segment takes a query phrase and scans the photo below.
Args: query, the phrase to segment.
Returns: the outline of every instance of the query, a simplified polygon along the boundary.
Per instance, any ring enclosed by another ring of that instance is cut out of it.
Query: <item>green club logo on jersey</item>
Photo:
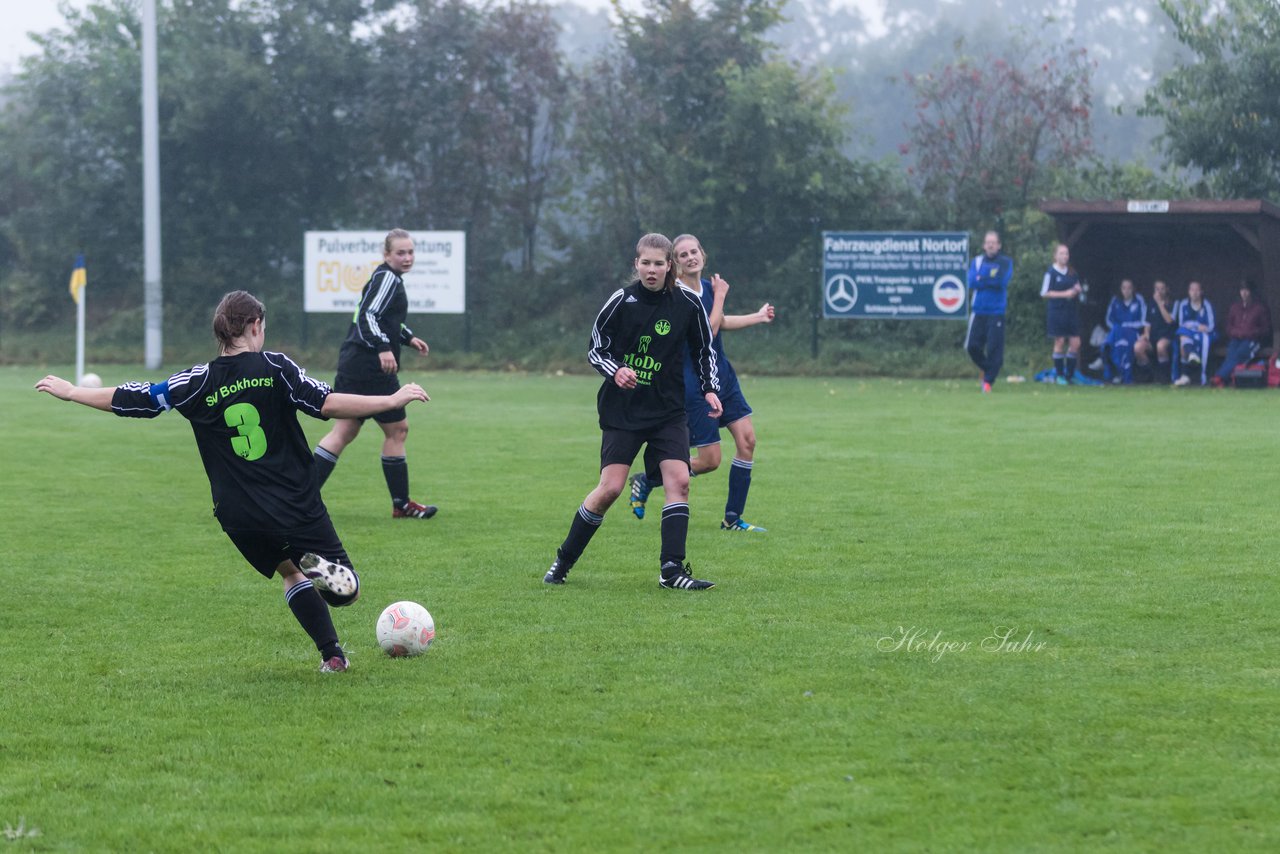
[[[671,326],[667,320],[663,319],[656,322],[655,327],[655,331],[660,335],[664,336],[670,332]]]
[[[653,337],[647,335],[639,337],[638,350],[641,353],[647,353]]]

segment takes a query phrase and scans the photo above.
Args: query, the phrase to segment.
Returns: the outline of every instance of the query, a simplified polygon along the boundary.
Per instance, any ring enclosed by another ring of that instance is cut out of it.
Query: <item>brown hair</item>
[[[636,245],[636,256],[638,260],[643,249],[657,249],[664,252],[668,265],[668,270],[664,282],[664,290],[669,291],[673,289],[676,278],[673,254],[673,243],[663,235],[658,233],[650,233],[643,236]]]
[[[395,239],[413,239],[407,230],[400,228],[393,228],[386,236],[384,240],[384,255],[390,253],[392,249],[392,244]]]
[[[237,290],[226,294],[216,308],[213,320],[213,332],[220,345],[225,349],[236,339],[242,336],[246,330],[254,321],[265,318],[265,305],[247,291]]]

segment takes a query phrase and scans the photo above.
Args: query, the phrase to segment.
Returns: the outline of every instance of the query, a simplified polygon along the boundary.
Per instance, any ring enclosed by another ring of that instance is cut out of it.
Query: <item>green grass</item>
[[[126,421],[31,392],[40,368],[0,368],[4,604],[0,608],[0,825],[38,827],[41,836],[6,843],[16,850],[296,851],[427,850],[1258,850],[1280,848],[1280,685],[1275,503],[1280,396],[1273,393],[1007,387],[983,398],[970,383],[745,378],[760,438],[748,519],[770,527],[765,536],[723,535],[716,527],[728,480],[723,471],[693,481],[689,559],[718,589],[695,595],[657,589],[658,521],[636,522],[620,502],[563,589],[539,581],[596,472],[595,379],[514,374],[422,375],[434,401],[411,412],[410,464],[415,494],[443,507],[431,522],[391,522],[372,434],[347,450],[325,496],[364,583],[362,602],[334,614],[355,666],[348,674],[326,677],[278,591],[246,566],[210,517],[207,485],[185,420]],[[380,607],[401,597],[423,602],[437,619],[438,641],[423,658],[391,661],[376,650],[372,630]],[[1033,645],[1016,652],[981,648],[1002,626]],[[968,648],[892,648],[903,630]]]

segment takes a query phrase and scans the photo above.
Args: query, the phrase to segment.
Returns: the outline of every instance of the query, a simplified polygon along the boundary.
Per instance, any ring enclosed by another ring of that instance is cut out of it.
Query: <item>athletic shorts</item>
[[[736,386],[720,397],[723,411],[718,420],[709,416],[709,407],[705,399],[699,396],[695,405],[693,398],[686,399],[686,414],[689,430],[691,447],[701,447],[718,444],[720,440],[719,430],[752,414],[753,411],[746,401],[739,387]]]
[[[350,560],[327,514],[323,518],[306,527],[289,530],[270,530],[224,529],[228,537],[254,569],[267,578],[272,578],[282,561],[291,560],[297,564],[305,553],[311,552],[329,561],[353,568]]]
[[[689,460],[689,434],[684,417],[645,431],[634,431],[605,428],[602,432],[601,453],[601,468],[615,463],[630,467],[642,445],[646,447],[644,458],[647,470],[656,470],[661,462],[667,460],[680,460],[687,465]]]
[[[332,388],[335,392],[369,396],[392,395],[400,388],[397,374],[362,375],[355,378],[340,371],[335,378]],[[403,407],[372,415],[375,421],[385,424],[394,423],[408,419],[406,411]],[[365,418],[358,419],[363,422]]]
[[[1049,311],[1047,318],[1047,336],[1051,338],[1070,337],[1078,337],[1080,333],[1080,327],[1078,313],[1073,311]]]

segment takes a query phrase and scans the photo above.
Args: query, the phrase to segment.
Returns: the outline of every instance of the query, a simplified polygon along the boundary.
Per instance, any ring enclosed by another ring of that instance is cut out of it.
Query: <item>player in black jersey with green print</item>
[[[659,467],[662,473],[666,499],[661,521],[660,586],[670,589],[699,590],[714,586],[712,582],[693,578],[684,560],[688,526],[689,438],[685,409],[684,362],[686,351],[695,362],[695,373],[712,418],[721,415],[715,353],[708,319],[698,298],[676,285],[671,242],[661,234],[648,234],[637,243],[635,266],[638,281],[614,292],[600,311],[593,326],[588,360],[605,378],[596,398],[602,435],[600,480],[578,509],[568,533],[543,581],[561,585],[603,520],[603,516],[623,490],[631,464],[644,444],[646,468]]]
[[[224,296],[215,313],[213,327],[219,346],[219,358],[177,373],[160,383],[129,382],[114,388],[84,389],[52,375],[37,382],[36,390],[122,416],[150,418],[175,408],[189,420],[211,488],[215,514],[223,529],[248,562],[267,579],[279,573],[289,608],[321,652],[323,672],[346,671],[348,664],[325,602],[338,607],[352,603],[359,596],[359,580],[321,501],[311,452],[296,415],[298,411],[317,418],[366,416],[429,399],[422,387],[411,383],[384,397],[333,393],[326,384],[312,379],[285,354],[264,351],[265,307],[249,293],[237,290]]]

